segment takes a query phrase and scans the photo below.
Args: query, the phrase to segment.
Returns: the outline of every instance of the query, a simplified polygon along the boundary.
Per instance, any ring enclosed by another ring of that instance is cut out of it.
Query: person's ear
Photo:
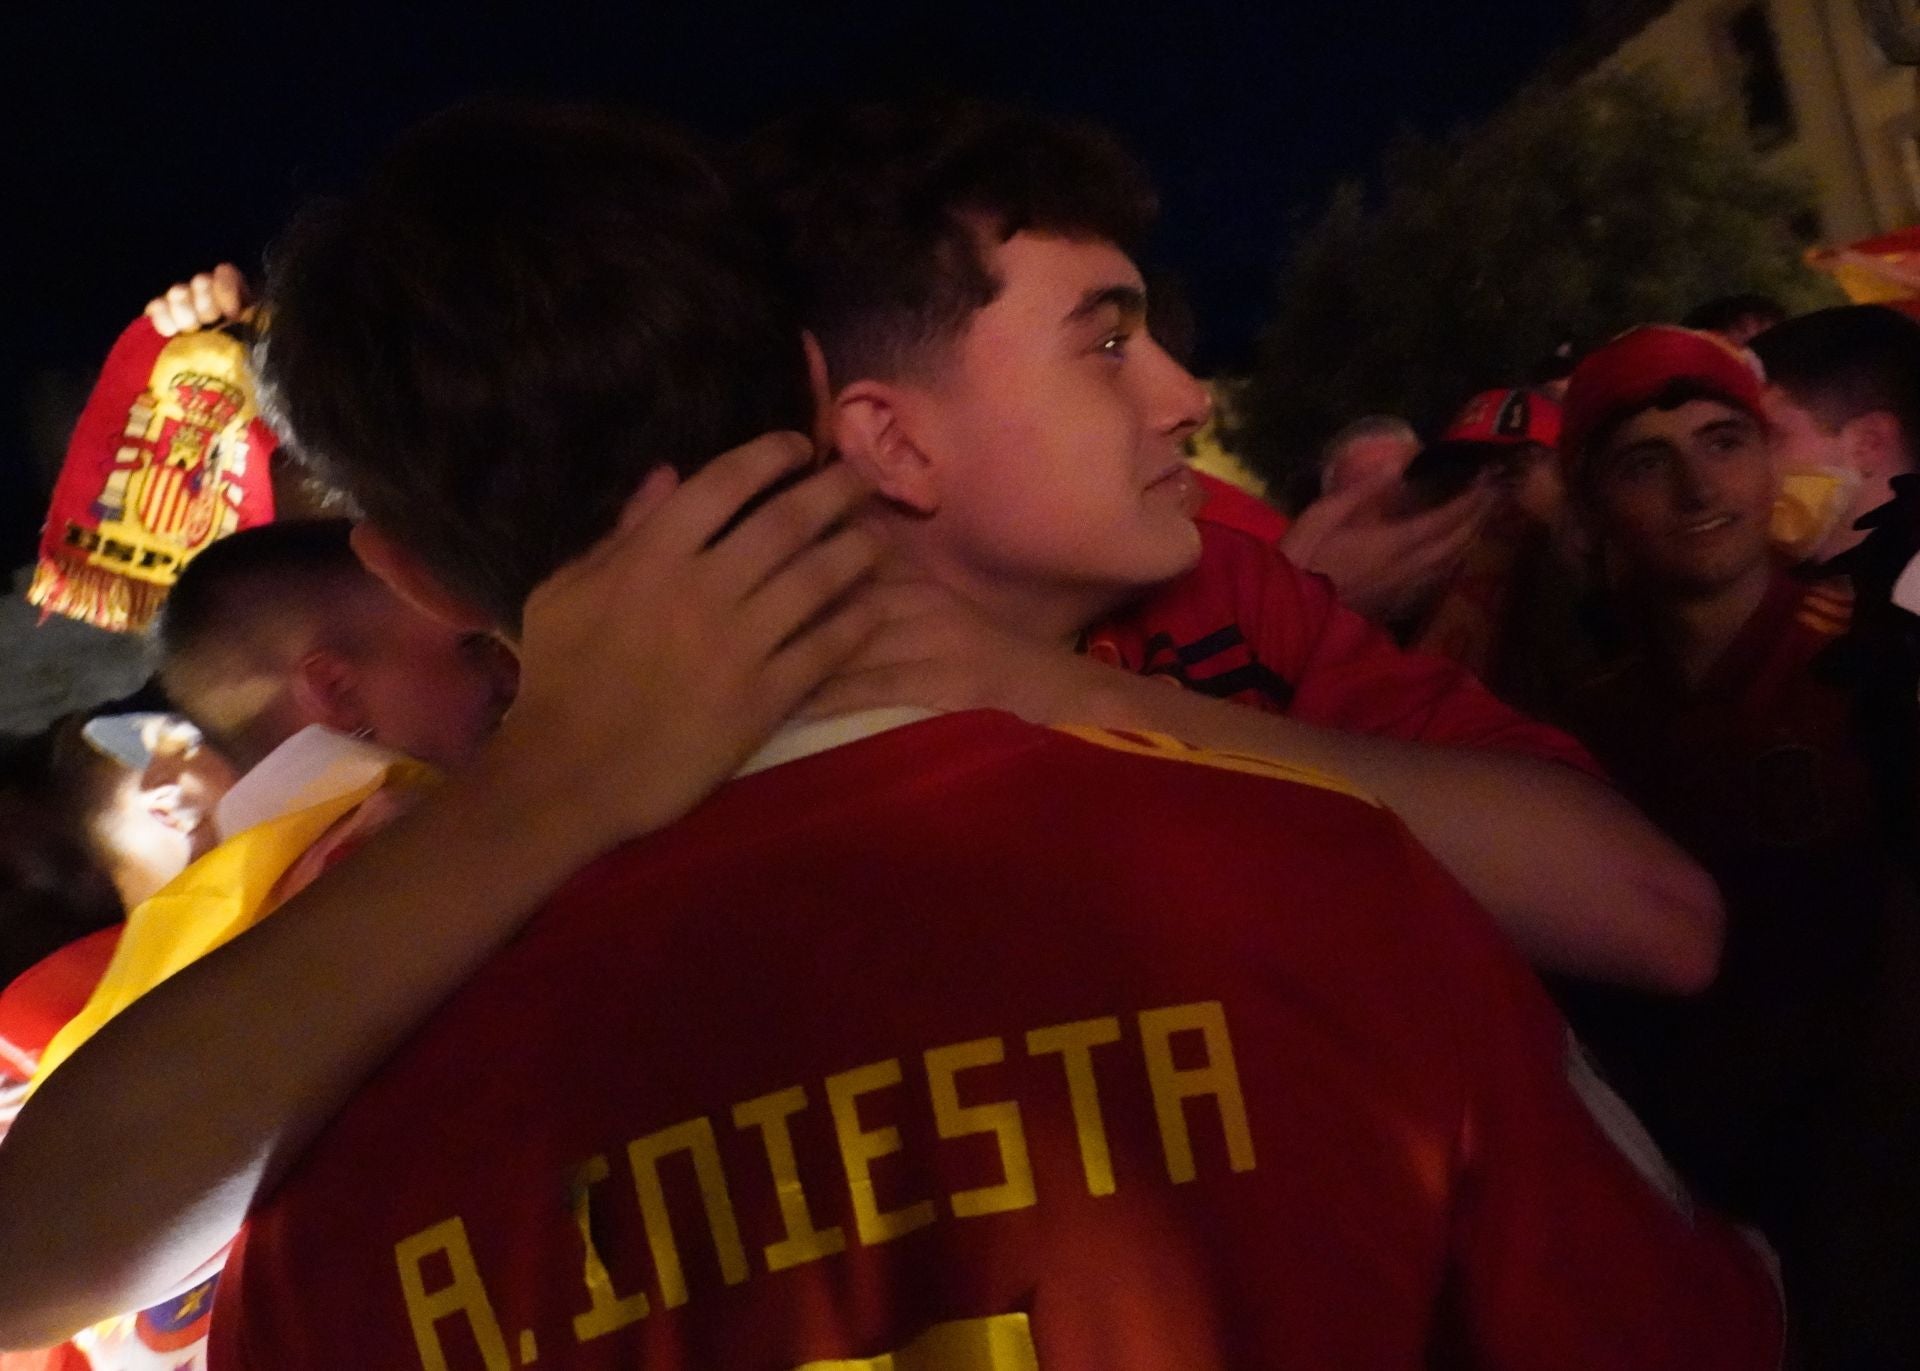
[[[351,530],[350,541],[354,552],[368,572],[414,609],[461,631],[484,632],[494,628],[490,616],[444,586],[412,551],[369,522],[360,522]]]
[[[328,648],[313,648],[294,664],[288,690],[301,725],[317,723],[340,733],[354,734],[369,726],[366,710],[360,695],[358,673],[353,663],[343,654]]]
[[[907,389],[895,383],[869,378],[847,385],[832,401],[833,440],[842,458],[863,475],[883,497],[920,515],[934,514],[940,506],[937,466],[917,437],[916,408]]]
[[[1871,479],[1885,479],[1914,470],[1913,457],[1908,453],[1898,418],[1890,411],[1876,410],[1859,415],[1841,428],[1841,439],[1850,464],[1863,475]]]

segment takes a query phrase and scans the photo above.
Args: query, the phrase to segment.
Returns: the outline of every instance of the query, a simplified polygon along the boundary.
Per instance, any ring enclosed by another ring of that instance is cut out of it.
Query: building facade
[[[1587,28],[1570,61],[1588,71],[1650,71],[1683,96],[1734,109],[1771,169],[1801,177],[1815,189],[1816,217],[1797,227],[1810,242],[1845,243],[1920,222],[1920,126],[1914,69],[1892,63],[1876,42],[1855,0],[1592,0]]]

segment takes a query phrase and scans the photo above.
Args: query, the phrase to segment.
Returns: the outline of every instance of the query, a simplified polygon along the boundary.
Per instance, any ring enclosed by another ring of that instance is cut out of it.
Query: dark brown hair
[[[741,169],[781,242],[806,325],[819,337],[836,385],[866,376],[892,376],[924,364],[928,352],[953,339],[1001,289],[982,255],[983,241],[1003,241],[1024,230],[1104,240],[1131,250],[1153,222],[1157,202],[1144,172],[1111,136],[1096,126],[981,101],[931,97],[920,101],[825,107],[778,122],[748,141],[741,151]]]
[[[810,401],[799,329],[765,245],[711,164],[682,133],[613,111],[497,102],[451,110],[407,134],[351,197],[309,210],[270,259],[267,327],[259,361],[270,414],[379,527],[414,551],[446,585],[511,629],[534,585],[607,531],[646,471],[663,462],[686,474],[723,451],[773,428],[810,428]]]

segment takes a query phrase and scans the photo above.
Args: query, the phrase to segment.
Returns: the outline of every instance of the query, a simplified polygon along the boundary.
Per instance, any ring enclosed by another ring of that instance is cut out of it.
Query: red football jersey
[[[1720,975],[1710,991],[1687,1000],[1650,1002],[1596,991],[1582,1024],[1682,1163],[1714,1197],[1765,1224],[1790,1249],[1801,1212],[1819,1212],[1825,1201],[1810,1190],[1816,1167],[1853,1125],[1829,1100],[1835,1082],[1857,1056],[1898,897],[1869,759],[1855,731],[1850,691],[1824,677],[1818,659],[1844,635],[1852,615],[1852,588],[1840,579],[1808,584],[1779,569],[1749,620],[1699,683],[1690,687],[1647,655],[1636,655],[1588,682],[1569,702],[1568,719],[1617,778],[1622,792],[1679,841],[1716,880],[1726,901],[1727,931]]]
[[[1781,1329],[1770,1278],[1743,1239],[1650,1184],[1596,1122],[1601,1093],[1571,1060],[1565,1027],[1505,940],[1387,812],[1318,780],[1249,758],[1204,765],[1177,744],[1131,735],[1070,736],[979,711],[938,717],[740,778],[676,825],[617,850],[578,875],[363,1087],[254,1218],[223,1278],[213,1334],[215,1371],[368,1368],[950,1368],[1064,1371],[1294,1367],[1773,1367]]]
[[[1850,719],[1852,699],[1844,687],[1824,678],[1814,663],[1846,632],[1852,616],[1852,589],[1842,577],[1808,584],[1777,568],[1761,603],[1699,684],[1691,688],[1640,652],[1597,674],[1574,691],[1567,716],[1619,779],[1621,788],[1707,862],[1735,878],[1772,854],[1788,854],[1793,862],[1836,841],[1857,845],[1877,833],[1869,773]]]
[[[1404,740],[1503,749],[1568,763],[1597,775],[1599,769],[1583,749],[1560,731],[1525,717],[1497,699],[1460,665],[1439,657],[1402,650],[1384,633],[1340,604],[1326,579],[1298,570],[1264,538],[1203,516],[1198,522],[1203,552],[1195,569],[1097,628],[1087,638],[1088,655],[1132,671],[1167,678],[1193,690],[1325,726]]]
[[[1277,542],[1288,530],[1292,522],[1286,515],[1264,500],[1222,479],[1196,469],[1193,473],[1205,496],[1204,503],[1196,516],[1197,520],[1239,530],[1269,544]]]

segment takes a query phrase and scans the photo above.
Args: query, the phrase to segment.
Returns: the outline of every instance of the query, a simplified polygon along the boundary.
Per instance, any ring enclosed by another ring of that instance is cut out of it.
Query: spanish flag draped
[[[433,772],[423,765],[402,758],[349,789],[236,834],[202,856],[164,888],[131,911],[107,970],[84,1008],[57,1033],[42,1054],[33,1082],[35,1088],[102,1026],[152,988],[268,917],[291,893],[282,880],[307,851],[386,786],[416,792],[431,784]]]
[[[268,463],[277,441],[257,413],[243,335],[231,328],[209,329],[164,339],[143,316],[124,331],[112,349],[76,426],[54,491],[28,600],[48,614],[59,613],[114,631],[138,631],[150,621],[185,564],[213,541],[236,530],[270,521],[274,513]]]
[[[1837,248],[1816,249],[1808,253],[1808,263],[1834,277],[1854,304],[1882,304],[1920,319],[1920,227],[1904,229]]]

